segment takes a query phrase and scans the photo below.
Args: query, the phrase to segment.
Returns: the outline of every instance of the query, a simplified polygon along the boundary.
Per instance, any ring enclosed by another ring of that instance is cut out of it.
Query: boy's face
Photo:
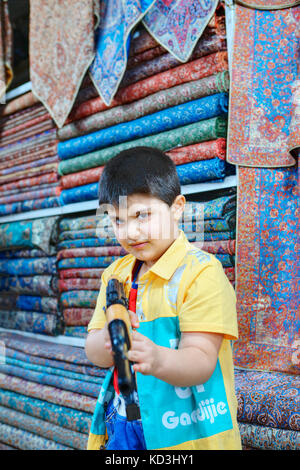
[[[147,266],[151,267],[164,253],[174,241],[177,237],[179,233],[178,226],[178,222],[183,212],[185,203],[185,199],[183,195],[177,196],[171,207],[161,200],[150,195],[142,194],[134,194],[127,197],[121,197],[119,207],[113,206],[108,211],[117,239],[127,252],[133,255],[138,259],[144,261]]]

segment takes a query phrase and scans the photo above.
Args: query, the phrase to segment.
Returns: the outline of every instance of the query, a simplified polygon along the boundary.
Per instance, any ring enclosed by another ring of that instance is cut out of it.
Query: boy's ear
[[[171,207],[171,210],[176,221],[179,221],[184,211],[185,206],[186,202],[184,195],[180,194],[175,199]]]

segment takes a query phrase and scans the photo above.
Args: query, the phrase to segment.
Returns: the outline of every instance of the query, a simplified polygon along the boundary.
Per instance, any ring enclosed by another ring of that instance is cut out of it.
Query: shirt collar
[[[178,237],[166,251],[158,260],[148,271],[151,272],[166,280],[170,279],[178,267],[180,263],[186,254],[190,247],[189,243],[185,235],[181,229]]]

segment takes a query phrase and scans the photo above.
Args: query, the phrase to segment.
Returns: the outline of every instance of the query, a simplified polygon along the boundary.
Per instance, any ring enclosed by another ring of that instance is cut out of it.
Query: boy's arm
[[[102,368],[107,368],[113,366],[113,358],[111,352],[105,346],[105,345],[109,339],[107,324],[105,324],[104,328],[100,330],[98,329],[94,329],[90,330],[86,340],[85,347],[85,352],[88,359],[95,365]]]
[[[140,372],[146,375],[152,375],[172,385],[180,387],[186,387],[205,383],[211,376],[216,366],[219,351],[223,339],[223,335],[215,333],[193,332],[183,332],[178,350],[158,346],[146,337],[135,331],[133,335],[132,347],[128,354],[129,359],[135,362],[134,369],[136,372]]]

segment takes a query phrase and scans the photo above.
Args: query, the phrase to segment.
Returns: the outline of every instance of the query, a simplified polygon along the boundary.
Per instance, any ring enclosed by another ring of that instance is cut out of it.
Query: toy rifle
[[[130,421],[140,418],[140,410],[135,400],[136,390],[136,385],[135,376],[131,367],[132,363],[128,358],[127,353],[131,346],[131,324],[128,309],[128,302],[124,292],[124,288],[122,283],[118,278],[113,276],[109,279],[106,291],[106,316],[111,343],[115,366],[118,373],[118,381],[119,389],[125,400],[127,420]]]

